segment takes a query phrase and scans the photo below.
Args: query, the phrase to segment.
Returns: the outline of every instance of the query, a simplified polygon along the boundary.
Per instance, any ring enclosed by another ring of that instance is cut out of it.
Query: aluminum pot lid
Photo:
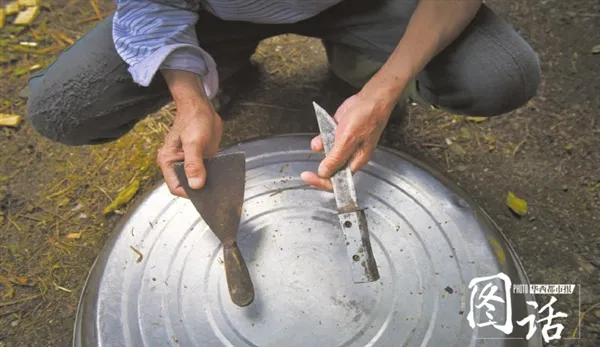
[[[202,220],[189,200],[172,196],[164,183],[152,191],[120,222],[93,266],[82,294],[75,325],[74,346],[328,346],[475,346],[542,346],[538,333],[526,340],[527,328],[513,322],[534,313],[524,301],[535,299],[528,295],[510,295],[510,284],[529,284],[524,272],[511,246],[490,219],[457,187],[433,169],[405,154],[384,148],[377,149],[369,163],[354,176],[359,203],[366,211],[373,249],[381,277],[376,283],[353,284],[333,194],[304,186],[299,173],[316,169],[323,155],[309,152],[310,135],[288,135],[250,141],[225,149],[223,153],[245,151],[247,161],[246,186],[238,244],[247,263],[257,296],[251,306],[239,307],[230,301],[222,260],[222,249],[218,240]],[[485,289],[496,288],[495,296],[505,301],[481,302]]]

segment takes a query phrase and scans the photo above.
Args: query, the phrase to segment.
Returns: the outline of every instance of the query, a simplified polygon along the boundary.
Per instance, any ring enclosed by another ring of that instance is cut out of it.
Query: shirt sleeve
[[[195,29],[195,25],[198,19],[197,8],[173,5],[159,1],[143,0],[116,0],[117,9],[113,19],[113,40],[118,54],[129,66],[128,70],[136,83],[142,86],[148,86],[159,69],[179,69],[194,72],[202,78],[205,90],[209,98],[213,98],[218,88],[218,76],[216,68],[216,64],[211,56],[199,46]]]

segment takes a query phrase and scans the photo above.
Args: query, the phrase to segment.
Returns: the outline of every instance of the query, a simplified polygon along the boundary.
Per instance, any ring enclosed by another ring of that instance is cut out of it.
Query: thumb
[[[184,167],[189,186],[193,189],[199,189],[203,187],[206,180],[206,172],[203,161],[203,157],[201,147],[197,142],[190,142],[188,143],[183,143],[182,146],[184,153]]]

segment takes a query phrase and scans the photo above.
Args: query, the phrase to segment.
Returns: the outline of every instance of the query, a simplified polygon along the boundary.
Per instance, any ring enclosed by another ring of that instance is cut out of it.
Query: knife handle
[[[253,302],[255,293],[252,281],[246,264],[243,258],[237,243],[232,244],[224,247],[223,251],[225,272],[230,295],[233,303],[241,307],[247,306]]]

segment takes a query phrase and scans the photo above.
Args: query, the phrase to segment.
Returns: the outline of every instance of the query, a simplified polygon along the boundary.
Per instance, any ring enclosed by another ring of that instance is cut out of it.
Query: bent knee
[[[435,85],[431,87],[426,84],[422,84],[419,91],[422,97],[436,107],[448,110],[454,113],[466,115],[490,117],[506,114],[523,106],[536,95],[540,84],[541,74],[539,60],[536,54],[532,53],[513,57],[513,59],[505,60],[501,65],[472,67],[461,77],[442,85],[446,88],[438,91]]]
[[[52,141],[68,145],[74,145],[76,144],[66,126],[68,122],[64,120],[65,113],[59,108],[56,107],[56,102],[45,95],[45,91],[38,88],[32,88],[30,83],[30,94],[27,101],[27,119],[29,123],[36,131],[40,135]]]
[[[27,119],[29,123],[36,131],[40,135],[52,141],[71,146],[87,145],[91,142],[86,138],[85,133],[81,131],[79,121],[82,117],[83,113],[79,104],[75,98],[70,98],[56,88],[42,87],[40,81],[33,81],[28,84],[30,89],[27,104]]]
[[[474,111],[482,116],[496,116],[508,113],[522,107],[536,95],[540,84],[541,76],[540,62],[538,57],[531,49],[518,56],[514,56],[511,61],[507,61],[504,69],[499,69],[496,74],[490,75],[488,81],[480,81],[480,83],[475,85],[474,93],[480,96],[479,100],[474,103]]]

